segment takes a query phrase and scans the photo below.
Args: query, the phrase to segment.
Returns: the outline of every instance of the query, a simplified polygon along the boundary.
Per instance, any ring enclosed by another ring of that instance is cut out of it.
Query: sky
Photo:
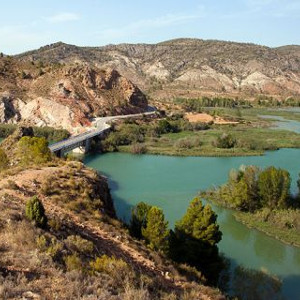
[[[274,47],[290,44],[300,44],[300,0],[167,0],[104,0],[53,0],[49,1],[33,0],[0,0],[0,52],[7,54],[15,54],[34,49],[59,41],[80,46],[100,46],[108,44],[131,43],[155,43],[171,39],[181,38],[218,39],[228,41],[247,42]]]

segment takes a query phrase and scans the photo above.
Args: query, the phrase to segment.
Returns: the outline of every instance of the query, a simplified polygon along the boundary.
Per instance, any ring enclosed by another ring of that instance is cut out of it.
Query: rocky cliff
[[[47,125],[57,128],[63,128],[73,132],[79,131],[83,126],[90,126],[90,118],[95,117],[109,115],[135,113],[146,111],[147,106],[147,99],[140,89],[129,80],[119,74],[119,72],[112,68],[100,69],[94,66],[90,66],[86,64],[78,64],[74,63],[65,65],[48,63],[21,62],[9,57],[2,57],[0,60],[0,122],[4,123],[15,123],[19,121],[26,121],[32,125],[43,126]]]
[[[110,45],[103,47],[78,47],[61,43],[52,44],[33,51],[22,54],[16,57],[22,61],[37,61],[67,63],[76,61],[104,68],[113,68],[117,70],[123,75],[132,80],[154,97],[160,97],[164,98],[185,95],[195,96],[204,94],[242,96],[251,99],[258,95],[270,95],[281,99],[291,96],[300,97],[300,46],[288,46],[273,48],[251,44],[217,41],[212,40],[208,41],[193,39],[179,39],[151,45],[145,44],[130,44]]]

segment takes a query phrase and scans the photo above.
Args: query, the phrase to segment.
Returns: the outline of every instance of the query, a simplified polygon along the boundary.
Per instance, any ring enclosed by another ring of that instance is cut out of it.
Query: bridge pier
[[[90,150],[91,144],[92,139],[90,138],[88,139],[86,139],[85,144],[85,153],[86,153]]]

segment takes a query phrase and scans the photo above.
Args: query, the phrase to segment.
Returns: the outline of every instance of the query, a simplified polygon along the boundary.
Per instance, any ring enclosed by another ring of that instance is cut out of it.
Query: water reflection
[[[294,256],[293,256],[295,264],[300,266],[300,251],[294,251]]]
[[[262,300],[268,300],[283,299],[281,292],[282,284],[279,278],[273,276],[263,271],[258,271],[246,269],[242,267],[237,266],[234,271],[232,281],[232,288],[234,291],[234,295],[240,299],[255,300],[261,299]]]
[[[250,231],[245,227],[238,224],[239,226],[235,226],[237,225],[237,223],[234,216],[233,216],[231,212],[228,211],[223,213],[223,216],[221,226],[222,231],[227,233],[230,234],[233,239],[237,241],[247,242],[249,240],[250,236]]]
[[[265,235],[261,234],[255,234],[254,245],[255,255],[256,253],[257,257],[262,258],[264,262],[273,264],[279,264],[284,261],[285,255],[285,250],[286,252],[285,245],[282,243],[278,243],[278,241],[270,238]]]

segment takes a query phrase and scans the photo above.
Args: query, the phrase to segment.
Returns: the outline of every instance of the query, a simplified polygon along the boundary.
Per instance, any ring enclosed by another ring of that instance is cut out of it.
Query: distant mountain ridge
[[[241,43],[212,40],[188,39],[177,39],[154,44],[128,44],[110,45],[99,47],[81,47],[65,44],[61,42],[42,47],[40,49],[27,52],[17,55],[16,58],[21,61],[41,61],[51,63],[83,63],[103,69],[112,68],[135,83],[153,97],[164,98],[190,95],[191,96],[207,94],[216,95],[238,96],[252,98],[258,95],[268,95],[283,99],[287,97],[300,97],[300,45],[291,45],[274,48],[252,44]]]

